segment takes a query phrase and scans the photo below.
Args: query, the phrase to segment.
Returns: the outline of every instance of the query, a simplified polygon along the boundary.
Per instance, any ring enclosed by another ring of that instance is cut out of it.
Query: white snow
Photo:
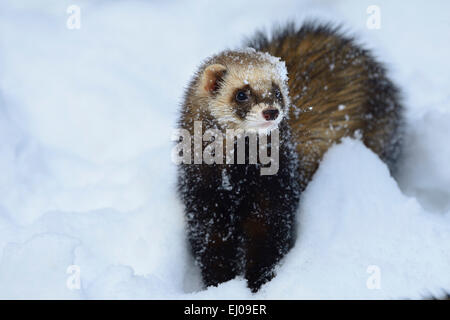
[[[204,1],[153,2],[149,1],[51,1],[1,0],[0,8],[0,298],[123,299],[332,298],[418,298],[450,291],[450,92],[450,47],[444,36],[450,33],[448,1],[421,2],[377,1],[381,11],[381,29],[366,29],[367,8],[373,1],[250,1],[229,1],[226,5]],[[299,212],[299,237],[296,245],[278,268],[278,275],[256,295],[251,295],[242,277],[202,291],[198,270],[194,267],[185,242],[183,210],[175,192],[176,166],[171,163],[172,133],[184,88],[202,59],[227,48],[236,48],[257,29],[266,28],[290,19],[300,22],[312,16],[327,21],[341,22],[387,64],[392,77],[402,89],[407,110],[407,135],[397,183],[391,176],[385,165],[359,141],[348,139],[328,152],[315,177],[303,195]],[[81,7],[81,30],[66,29],[67,7],[75,4]],[[66,272],[70,265],[80,266],[80,289],[69,289],[66,282],[74,275]]]

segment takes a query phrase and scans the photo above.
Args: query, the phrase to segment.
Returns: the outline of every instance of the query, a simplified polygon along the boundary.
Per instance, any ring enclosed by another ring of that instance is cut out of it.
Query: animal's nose
[[[279,113],[279,110],[275,109],[267,109],[262,111],[263,117],[268,121],[274,120],[278,117]]]

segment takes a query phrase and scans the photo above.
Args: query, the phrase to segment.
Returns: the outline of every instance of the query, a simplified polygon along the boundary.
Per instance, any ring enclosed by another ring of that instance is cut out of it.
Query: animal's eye
[[[282,99],[282,95],[280,90],[278,89],[275,90],[275,95],[277,99],[281,100]]]
[[[236,100],[239,102],[244,102],[248,100],[248,95],[243,91],[238,91],[236,95]]]

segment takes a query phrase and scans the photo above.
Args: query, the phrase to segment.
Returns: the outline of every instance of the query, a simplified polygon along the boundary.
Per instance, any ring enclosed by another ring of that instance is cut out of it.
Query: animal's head
[[[287,74],[284,62],[266,53],[258,52],[252,49],[248,49],[241,51],[226,51],[207,60],[200,69],[197,82],[196,95],[204,101],[203,105],[224,129],[236,129],[264,131],[275,129],[288,112],[289,100],[287,85]]]

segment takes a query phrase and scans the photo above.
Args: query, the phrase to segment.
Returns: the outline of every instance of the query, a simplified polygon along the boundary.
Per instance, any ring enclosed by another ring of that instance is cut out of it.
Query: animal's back
[[[278,57],[285,61],[289,77],[289,87],[292,106],[289,120],[295,139],[297,152],[301,161],[301,173],[304,177],[303,186],[304,188],[317,168],[321,158],[331,145],[346,136],[353,136],[359,132],[364,143],[384,160],[393,172],[399,152],[402,108],[399,99],[398,90],[386,76],[386,72],[383,66],[375,60],[369,52],[355,43],[353,39],[343,36],[337,28],[307,24],[298,29],[290,25],[274,33],[270,40],[264,33],[259,33],[248,43],[251,47]]]

